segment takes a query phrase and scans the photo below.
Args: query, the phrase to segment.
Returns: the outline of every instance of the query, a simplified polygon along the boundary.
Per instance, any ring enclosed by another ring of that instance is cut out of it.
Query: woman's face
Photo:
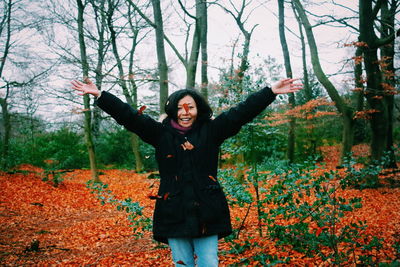
[[[197,117],[197,107],[196,103],[193,98],[189,95],[187,95],[183,97],[183,98],[179,100],[178,105],[177,121],[180,126],[185,127],[191,127],[195,121]]]

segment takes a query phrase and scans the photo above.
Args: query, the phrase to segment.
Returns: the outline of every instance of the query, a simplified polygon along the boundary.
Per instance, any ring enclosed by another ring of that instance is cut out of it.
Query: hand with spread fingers
[[[100,95],[100,91],[97,87],[89,78],[85,79],[85,82],[81,82],[76,80],[71,81],[72,87],[72,89],[79,91],[78,94],[81,95],[90,94],[96,97],[97,97]]]
[[[285,78],[287,79],[283,79],[275,83],[271,88],[274,94],[281,94],[292,93],[296,92],[302,89],[303,88],[303,84],[299,83],[296,83],[294,82],[300,79]]]

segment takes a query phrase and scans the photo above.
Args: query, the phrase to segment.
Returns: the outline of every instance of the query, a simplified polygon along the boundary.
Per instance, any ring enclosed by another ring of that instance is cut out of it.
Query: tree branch
[[[129,3],[139,14],[148,24],[154,28],[156,28],[156,27],[155,23],[152,22],[132,1],[133,0],[127,0]],[[175,53],[181,62],[185,65],[186,65],[186,61],[183,56],[182,56],[178,50],[170,40],[164,33],[164,38],[171,48]]]

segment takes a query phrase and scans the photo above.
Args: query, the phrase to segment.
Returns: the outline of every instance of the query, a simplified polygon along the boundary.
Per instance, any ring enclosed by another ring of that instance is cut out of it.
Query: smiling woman
[[[272,86],[272,88],[266,87],[248,96],[246,100],[236,106],[212,119],[212,111],[206,100],[195,90],[184,89],[175,92],[169,96],[165,106],[167,117],[162,122],[158,122],[142,112],[134,109],[128,104],[123,102],[115,96],[107,92],[100,92],[92,82],[87,80],[87,84],[77,81],[72,82],[74,89],[78,90],[80,94],[92,94],[97,98],[96,102],[99,107],[127,129],[137,134],[141,139],[155,147],[161,180],[157,195],[153,197],[156,201],[153,219],[153,233],[156,240],[170,245],[176,266],[204,266],[211,267],[218,266],[218,239],[225,237],[232,232],[229,210],[227,201],[217,176],[219,146],[228,138],[238,133],[243,125],[249,122],[275,100],[277,94],[295,92],[301,89],[303,85],[294,83],[295,79],[283,79]]]
[[[184,127],[191,127],[195,121],[201,123],[211,118],[213,113],[212,109],[208,104],[204,97],[195,90],[187,89],[183,89],[175,92],[170,95],[166,103],[165,107],[165,111],[169,118],[171,118],[181,126]]]
[[[178,115],[177,113],[178,124],[183,127],[191,127],[192,125],[195,121],[197,117],[197,107],[196,103],[192,97],[188,95],[187,95],[180,100],[178,104]]]

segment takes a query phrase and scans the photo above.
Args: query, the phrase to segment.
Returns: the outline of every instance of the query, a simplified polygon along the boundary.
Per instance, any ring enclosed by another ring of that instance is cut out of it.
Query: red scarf
[[[171,119],[170,122],[171,122],[171,126],[175,129],[181,134],[187,134],[185,133],[192,129],[192,127],[183,127],[176,122],[175,120]]]

